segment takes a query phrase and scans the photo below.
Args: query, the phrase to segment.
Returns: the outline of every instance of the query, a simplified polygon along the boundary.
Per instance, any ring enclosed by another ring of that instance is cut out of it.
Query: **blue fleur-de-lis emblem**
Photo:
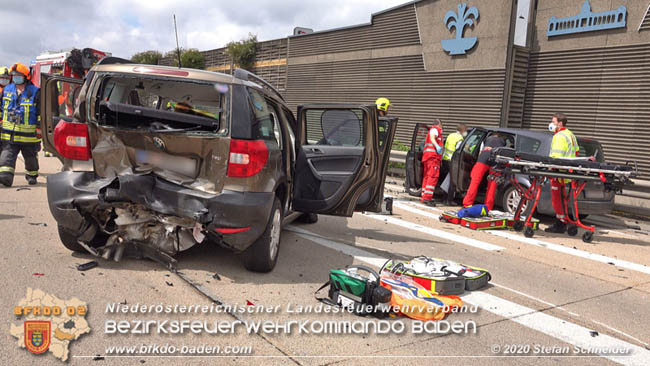
[[[474,25],[474,21],[479,19],[479,10],[475,7],[467,8],[467,4],[461,2],[458,6],[458,12],[449,11],[445,14],[444,23],[450,31],[454,28],[456,29],[456,39],[442,40],[442,48],[451,55],[460,55],[464,54],[475,46],[477,42],[477,37],[473,37],[463,38],[463,34],[466,26],[473,27]],[[473,16],[474,20],[469,17]]]

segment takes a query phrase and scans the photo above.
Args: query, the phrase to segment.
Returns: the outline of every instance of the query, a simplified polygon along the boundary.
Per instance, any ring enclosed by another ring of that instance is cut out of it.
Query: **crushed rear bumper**
[[[202,225],[209,236],[221,240],[222,244],[236,251],[243,251],[261,236],[267,224],[274,198],[273,193],[260,193],[225,191],[219,194],[212,194],[188,188],[166,181],[151,174],[143,175],[126,175],[113,178],[99,178],[92,172],[75,172],[67,171],[48,176],[47,181],[48,202],[51,212],[57,223],[72,233],[81,233],[95,212],[125,203],[137,204],[159,214],[191,219]],[[248,230],[233,234],[221,234],[215,229],[228,228],[248,228]]]

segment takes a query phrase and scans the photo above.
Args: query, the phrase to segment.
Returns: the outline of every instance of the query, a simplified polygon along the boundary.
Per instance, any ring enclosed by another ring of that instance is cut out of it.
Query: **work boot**
[[[429,201],[425,201],[424,204],[431,207],[435,207],[437,204],[436,202],[432,200],[427,200]]]
[[[33,176],[26,176],[27,181],[29,185],[36,185],[37,183],[37,178]]]
[[[1,176],[0,177],[0,184],[1,184],[5,187],[10,187],[12,186],[13,180],[11,177]]]
[[[545,232],[553,233],[557,233],[561,234],[565,232],[567,228],[567,226],[565,223],[558,219],[557,218],[555,222],[552,226],[545,228]]]

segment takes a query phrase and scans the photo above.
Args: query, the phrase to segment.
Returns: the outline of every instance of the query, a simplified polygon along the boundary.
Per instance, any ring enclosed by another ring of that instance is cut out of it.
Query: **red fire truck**
[[[31,62],[32,72],[32,81],[35,85],[40,87],[40,77],[41,73],[62,75],[68,77],[82,79],[86,71],[103,58],[111,56],[111,53],[88,48],[84,48],[83,50],[73,49],[56,52],[50,52],[44,53],[36,57],[36,60]]]
[[[39,55],[31,64],[32,83],[40,88],[41,78],[41,74],[60,75],[71,78],[82,79],[90,68],[103,58],[112,56],[110,52],[104,52],[89,48],[81,50],[77,49],[64,50],[57,52],[49,52]],[[74,103],[79,87],[77,84],[73,84],[66,82],[59,82],[57,87],[59,88],[59,96],[58,100],[60,117],[71,117],[74,111]],[[45,150],[45,156],[52,156],[49,152]]]

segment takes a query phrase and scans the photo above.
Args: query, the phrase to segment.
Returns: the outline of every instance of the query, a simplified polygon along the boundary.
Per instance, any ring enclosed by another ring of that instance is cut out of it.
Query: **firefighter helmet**
[[[377,108],[378,110],[387,111],[389,106],[390,106],[390,102],[388,98],[382,97],[381,97],[377,99],[375,103],[377,106]]]
[[[11,80],[10,77],[9,73],[9,69],[6,67],[0,67],[0,89],[9,84]]]
[[[26,80],[30,80],[31,78],[29,67],[25,66],[25,65],[20,63],[16,63],[11,67],[10,72],[16,72],[21,74],[25,76]]]

